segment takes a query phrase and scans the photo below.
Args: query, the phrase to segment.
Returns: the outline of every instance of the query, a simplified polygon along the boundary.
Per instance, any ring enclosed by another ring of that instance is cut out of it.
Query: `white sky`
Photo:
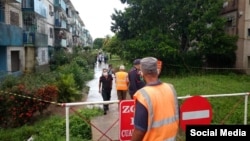
[[[114,34],[110,29],[112,20],[111,17],[112,13],[114,13],[114,8],[116,8],[118,10],[123,10],[125,6],[125,4],[123,4],[119,1],[121,0],[71,0],[71,2],[77,11],[78,11],[81,18],[85,25],[85,27],[90,33],[93,39],[93,40],[97,38],[104,38],[108,35],[109,35],[113,36]]]

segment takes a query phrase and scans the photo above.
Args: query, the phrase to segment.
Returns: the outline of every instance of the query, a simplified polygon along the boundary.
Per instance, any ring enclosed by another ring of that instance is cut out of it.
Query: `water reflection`
[[[103,101],[101,94],[100,92],[99,94],[99,79],[102,73],[102,69],[104,68],[108,68],[108,64],[100,63],[102,64],[96,63],[94,70],[94,78],[86,84],[88,85],[86,86],[89,86],[89,90],[87,100],[85,101],[90,102],[94,102]],[[113,87],[111,93],[111,100],[117,100],[117,98],[115,86],[115,82],[113,80]],[[102,107],[102,105],[94,105],[95,106]],[[93,107],[93,105],[89,105],[87,106],[89,107]]]

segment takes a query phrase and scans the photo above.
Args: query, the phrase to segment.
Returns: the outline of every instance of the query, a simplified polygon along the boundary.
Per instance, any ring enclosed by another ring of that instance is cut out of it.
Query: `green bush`
[[[3,141],[24,141],[28,139],[32,135],[36,134],[36,131],[34,127],[25,125],[20,128],[10,129],[1,129],[0,127],[0,138],[1,136],[0,140]]]
[[[70,63],[70,62],[72,58],[72,54],[69,53],[62,49],[58,49],[54,51],[53,50],[53,54],[50,60],[50,69],[53,71],[57,69],[57,67]]]
[[[1,140],[8,141],[22,141],[26,140],[30,137],[32,136],[33,137],[35,141],[62,141],[66,139],[65,117],[55,116],[51,116],[51,117],[47,119],[43,119],[33,125],[25,125],[19,128],[13,129],[6,129],[4,130],[0,128],[0,134]],[[77,111],[81,116],[75,114],[71,115],[70,116],[70,140],[73,141],[88,141],[92,139],[90,125],[83,120],[82,118],[83,116],[85,120],[90,121],[91,118],[95,116],[100,115],[102,114],[101,110],[97,108],[89,109],[90,108],[85,108],[78,111]]]
[[[74,79],[74,75],[72,73],[68,74],[63,73],[59,75],[57,82],[57,84],[56,84],[59,90],[58,98],[58,102],[63,103],[75,101],[81,97],[82,95],[80,91],[78,89],[76,83]]]
[[[75,115],[70,117],[70,128],[71,136],[78,137],[84,139],[89,139],[89,141],[92,137],[91,129],[91,125],[85,122],[90,122],[90,119],[95,116],[100,115],[101,115],[102,112],[103,111],[98,108],[90,109],[86,108],[84,110],[80,110],[79,109],[78,114],[82,115],[80,116],[75,116]]]
[[[18,84],[18,82],[19,78],[16,76],[11,75],[7,75],[0,84],[1,84],[0,87],[1,90],[5,90],[11,88],[16,85]]]
[[[72,61],[74,63],[75,62],[79,67],[85,71],[89,71],[89,68],[87,60],[82,57],[78,56],[79,57],[75,57]]]
[[[46,85],[54,85],[56,81],[57,73],[53,72],[49,72],[47,73],[37,73],[25,74],[18,78],[19,79],[18,81],[26,86],[26,88],[30,90],[34,90],[35,88],[35,90]]]
[[[72,74],[73,78],[75,81],[77,89],[80,90],[82,89],[84,82],[82,75],[83,75],[83,71],[80,68],[76,63],[72,63],[70,64],[64,65],[59,67],[57,70],[57,72],[61,73],[62,74]]]

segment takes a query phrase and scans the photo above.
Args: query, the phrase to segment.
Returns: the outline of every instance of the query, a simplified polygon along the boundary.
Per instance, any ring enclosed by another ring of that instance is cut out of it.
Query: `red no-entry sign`
[[[185,131],[186,129],[186,125],[193,125],[210,124],[212,119],[212,110],[211,106],[209,102],[206,98],[199,96],[192,96],[194,97],[187,98],[183,103],[180,109],[180,124],[181,128]]]
[[[132,133],[134,129],[134,112],[135,104],[134,100],[124,100],[120,102],[120,134],[119,136],[121,141],[130,140],[131,140],[132,137]]]

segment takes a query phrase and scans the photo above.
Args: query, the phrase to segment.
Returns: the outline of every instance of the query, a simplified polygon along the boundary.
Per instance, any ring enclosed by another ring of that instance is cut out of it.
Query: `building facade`
[[[0,70],[0,74],[17,73],[25,71],[30,72],[36,71],[42,68],[49,68],[49,62],[52,54],[56,49],[61,48],[65,49],[72,53],[73,47],[78,46],[83,47],[88,45],[92,45],[92,38],[85,28],[84,23],[81,19],[77,10],[75,9],[70,0],[0,0]]]
[[[250,0],[229,0],[225,2],[224,3],[222,13],[223,16],[227,18],[226,31],[229,34],[234,35],[238,35],[237,47],[236,54],[236,61],[235,68],[241,70],[246,74],[250,74]]]
[[[48,56],[47,58],[48,50],[48,34],[46,29],[47,27],[47,23],[46,25],[47,19],[47,13],[48,11],[45,2],[45,0],[23,0],[22,4],[23,22],[23,44],[25,52],[25,71],[30,72],[31,72],[35,71],[36,67],[43,65],[48,64]]]
[[[25,64],[25,60],[24,55],[25,55],[23,46],[23,42],[22,37],[23,39],[22,29],[23,25],[22,23],[21,0],[11,0],[7,1],[3,0],[0,0],[0,52],[0,73],[6,74],[9,73],[17,73],[21,72],[24,68]]]

